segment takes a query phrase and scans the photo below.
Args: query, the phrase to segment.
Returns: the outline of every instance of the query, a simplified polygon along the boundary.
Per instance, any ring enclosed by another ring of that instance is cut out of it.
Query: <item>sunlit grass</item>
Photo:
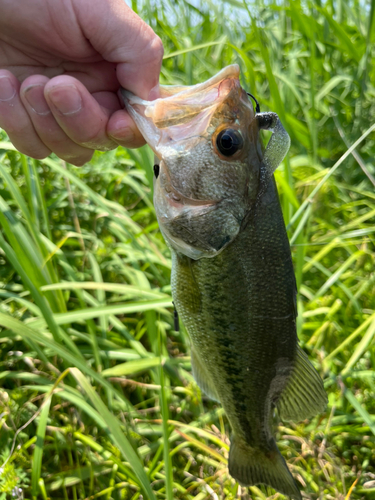
[[[227,471],[229,426],[221,407],[202,397],[191,375],[187,334],[174,331],[169,279],[171,265],[169,252],[158,230],[152,202],[152,154],[148,149],[99,153],[83,168],[68,166],[53,156],[43,161],[30,160],[14,150],[3,132],[0,140],[0,464],[6,462],[0,474],[0,500],[22,488],[27,499],[146,498],[189,499],[284,498],[268,487],[239,488]],[[245,3],[233,1],[196,4],[173,2],[132,4],[164,40],[166,54],[162,72],[162,83],[193,83],[203,81],[229,63],[240,63],[243,86],[257,97],[263,110],[277,111],[292,139],[291,151],[275,174],[293,254],[298,288],[298,336],[324,381],[330,401],[326,413],[303,423],[282,422],[277,432],[279,446],[307,499],[370,499],[375,497],[375,281],[374,262],[375,204],[374,131],[375,104],[374,23],[375,2],[265,2]],[[357,148],[347,151],[360,138]]]

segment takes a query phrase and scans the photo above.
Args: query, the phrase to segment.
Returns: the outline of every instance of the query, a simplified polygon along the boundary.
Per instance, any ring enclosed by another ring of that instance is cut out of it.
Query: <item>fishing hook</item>
[[[256,113],[260,113],[260,107],[259,103],[255,97],[251,94],[247,92],[248,97],[249,96],[254,100],[256,104],[256,109],[255,107]]]

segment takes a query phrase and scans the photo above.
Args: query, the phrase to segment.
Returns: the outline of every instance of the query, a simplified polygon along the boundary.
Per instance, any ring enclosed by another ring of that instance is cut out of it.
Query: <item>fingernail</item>
[[[9,77],[0,77],[0,101],[7,101],[12,99],[16,94],[16,90],[12,83],[12,82]]]
[[[51,112],[44,96],[44,85],[38,85],[34,85],[27,87],[24,91],[24,96],[28,103],[35,112],[39,115],[47,115]]]
[[[149,94],[148,99],[150,101],[154,100],[160,97],[160,89],[159,82],[158,84],[154,86],[151,90]]]
[[[66,86],[59,86],[52,89],[48,91],[48,95],[51,100],[53,104],[61,114],[65,115],[69,115],[74,114],[81,110],[82,104],[82,100],[80,95],[77,89],[72,85],[68,85]]]

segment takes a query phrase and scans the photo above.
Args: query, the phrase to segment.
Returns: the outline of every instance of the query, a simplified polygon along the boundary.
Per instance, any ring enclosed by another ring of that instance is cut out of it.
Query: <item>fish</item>
[[[243,486],[266,484],[295,500],[302,500],[300,490],[277,446],[272,427],[275,409],[282,420],[302,421],[324,411],[327,401],[322,380],[299,344],[296,331],[296,284],[290,249],[273,172],[284,158],[290,146],[290,140],[276,113],[261,113],[257,104],[255,112],[248,94],[241,86],[239,65],[230,65],[205,82],[191,86],[160,86],[160,99],[146,101],[122,89],[125,107],[156,156],[154,183],[154,205],[160,229],[172,255],[171,287],[174,305],[190,336],[192,373],[203,393],[222,405],[232,429],[228,465],[230,475]],[[272,134],[266,148],[262,143],[261,130],[270,130]]]

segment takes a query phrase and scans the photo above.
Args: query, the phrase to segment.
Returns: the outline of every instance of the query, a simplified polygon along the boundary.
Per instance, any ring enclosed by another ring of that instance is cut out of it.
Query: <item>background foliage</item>
[[[0,130],[0,439],[0,497],[71,499],[179,498],[184,499],[284,498],[266,487],[240,488],[227,473],[229,424],[219,406],[202,397],[190,373],[189,348],[186,331],[174,332],[170,292],[170,254],[159,232],[152,203],[152,157],[147,149],[98,153],[82,169],[65,164],[54,156],[39,162],[19,154]],[[162,82],[190,84],[203,81],[227,64],[240,63],[243,87],[257,96],[263,110],[277,111],[292,139],[290,153],[276,173],[284,215],[290,237],[298,285],[298,335],[305,350],[324,379],[329,398],[328,410],[311,421],[280,423],[277,435],[280,448],[307,499],[375,499],[375,282],[374,263],[375,201],[374,132],[375,100],[374,1],[344,0],[226,2],[146,1],[141,4],[134,0],[131,5],[163,39],[166,54],[162,72]],[[354,150],[347,148],[365,134]]]

